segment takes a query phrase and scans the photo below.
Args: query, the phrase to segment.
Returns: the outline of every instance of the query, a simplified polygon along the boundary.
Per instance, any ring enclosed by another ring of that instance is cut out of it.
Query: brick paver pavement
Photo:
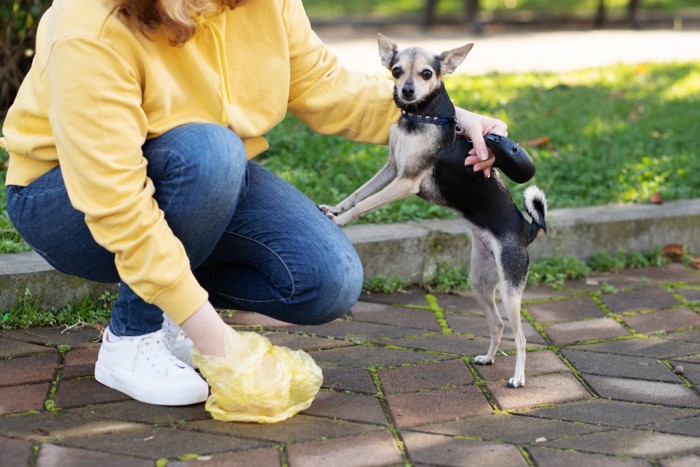
[[[211,419],[202,404],[188,407],[159,407],[138,403],[97,383],[92,374],[98,346],[97,329],[33,329],[0,333],[0,466],[99,465],[203,465],[324,466],[416,465],[555,466],[577,463],[596,466],[692,466],[700,463],[700,273],[678,263],[666,267],[597,275],[567,283],[565,289],[527,288],[523,309],[528,338],[527,385],[515,390],[504,386],[514,366],[514,346],[507,336],[494,366],[477,366],[472,359],[487,348],[489,331],[471,294],[433,295],[417,289],[396,295],[364,295],[348,318],[317,327],[291,326],[250,313],[225,314],[228,321],[238,329],[264,333],[276,344],[308,351],[324,370],[324,385],[311,408],[282,423],[269,425],[218,422]]]

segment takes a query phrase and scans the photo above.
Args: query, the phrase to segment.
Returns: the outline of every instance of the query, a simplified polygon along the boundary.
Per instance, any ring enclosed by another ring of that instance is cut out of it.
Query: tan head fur
[[[391,71],[395,83],[397,98],[407,104],[417,104],[428,96],[439,87],[444,76],[453,72],[462,63],[473,46],[471,43],[458,48],[449,50],[437,55],[425,49],[416,47],[401,49],[392,41],[381,34],[377,34],[381,64]]]

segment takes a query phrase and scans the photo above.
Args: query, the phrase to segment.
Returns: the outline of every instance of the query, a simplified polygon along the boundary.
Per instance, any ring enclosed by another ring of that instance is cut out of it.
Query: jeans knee
[[[236,134],[227,128],[219,125],[211,124],[197,124],[197,131],[202,133],[198,140],[195,149],[197,157],[202,157],[204,169],[209,175],[220,174],[219,177],[228,180],[245,172],[247,161],[245,149],[243,142]]]
[[[294,296],[301,313],[295,314],[301,322],[297,324],[323,324],[344,316],[348,314],[351,308],[358,300],[362,290],[363,280],[363,271],[360,259],[354,251],[341,256],[317,269],[316,279],[307,290],[300,291]]]

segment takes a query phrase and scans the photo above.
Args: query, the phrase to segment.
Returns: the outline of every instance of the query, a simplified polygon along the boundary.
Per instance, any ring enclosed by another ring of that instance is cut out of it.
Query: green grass
[[[553,257],[545,258],[531,262],[529,269],[528,286],[545,285],[557,289],[562,288],[567,280],[581,279],[586,277],[592,272],[617,272],[623,269],[636,269],[662,266],[672,261],[664,254],[659,246],[650,251],[640,252],[629,252],[619,249],[613,254],[603,251],[595,252],[591,257],[584,260],[571,256]],[[616,289],[608,284],[603,284],[603,293],[611,293]]]
[[[480,76],[457,75],[447,78],[447,86],[457,105],[501,118],[508,123],[510,136],[524,144],[536,163],[537,173],[533,181],[546,191],[551,208],[557,208],[618,203],[644,203],[658,190],[665,201],[700,197],[700,158],[697,150],[700,125],[696,110],[700,107],[700,62],[625,65],[563,73],[538,73],[492,74]],[[296,118],[290,116],[268,134],[272,149],[257,159],[319,203],[335,204],[371,177],[386,162],[386,147],[349,142],[339,137],[318,135],[307,128]],[[430,205],[415,196],[373,211],[357,222],[385,223],[454,216],[449,210]],[[26,250],[7,218],[5,210],[5,194],[3,189],[0,193],[0,253]],[[549,144],[533,147],[526,142],[547,136]],[[514,197],[519,205],[522,187],[510,183]],[[6,155],[0,154],[0,177],[4,177]]]
[[[83,325],[87,326],[106,325],[110,319],[112,303],[116,299],[116,295],[106,291],[98,297],[86,296],[61,308],[52,307],[46,308],[41,305],[41,292],[33,293],[28,289],[19,292],[15,304],[6,310],[2,310],[0,316],[0,329],[22,329],[30,327],[65,326]]]

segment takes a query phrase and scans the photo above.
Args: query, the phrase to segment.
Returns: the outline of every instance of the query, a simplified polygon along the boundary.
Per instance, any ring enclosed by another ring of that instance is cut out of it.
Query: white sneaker
[[[140,336],[115,338],[107,327],[99,353],[95,368],[95,377],[97,381],[109,387],[124,393],[137,400],[149,404],[173,406],[194,404],[205,401],[208,396],[208,384],[190,367],[172,355],[163,330]],[[110,341],[110,337],[116,341]]]
[[[195,362],[193,361],[190,350],[195,347],[192,340],[186,335],[182,329],[178,326],[165,314],[162,329],[165,333],[165,338],[170,348],[171,352],[174,356],[194,369],[198,368]]]

